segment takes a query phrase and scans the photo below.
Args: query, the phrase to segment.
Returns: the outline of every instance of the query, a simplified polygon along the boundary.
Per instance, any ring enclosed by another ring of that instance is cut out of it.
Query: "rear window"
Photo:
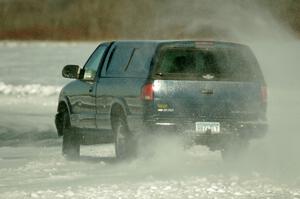
[[[155,71],[156,75],[160,76],[167,79],[200,79],[217,81],[215,80],[242,81],[252,81],[258,79],[260,73],[257,62],[253,54],[248,48],[226,47],[212,48],[166,48],[161,50],[157,65]]]

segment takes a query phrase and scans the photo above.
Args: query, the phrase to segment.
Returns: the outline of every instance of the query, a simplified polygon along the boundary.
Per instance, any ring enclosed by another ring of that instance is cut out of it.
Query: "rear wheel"
[[[70,122],[70,118],[68,112],[64,112],[63,115],[62,131],[63,135],[62,152],[64,156],[68,159],[76,159],[79,157],[80,153],[80,142],[79,137],[77,134],[76,129],[71,127]]]
[[[133,136],[130,132],[128,126],[124,117],[120,116],[118,117],[113,119],[113,127],[114,135],[115,149],[116,157],[119,159],[124,159],[133,158],[136,154],[136,142]]]

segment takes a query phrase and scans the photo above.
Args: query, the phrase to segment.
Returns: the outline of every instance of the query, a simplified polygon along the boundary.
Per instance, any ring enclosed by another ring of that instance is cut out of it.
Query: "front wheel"
[[[75,159],[79,158],[80,154],[80,142],[79,137],[77,134],[76,129],[71,127],[70,122],[69,115],[66,111],[64,114],[63,112],[63,124],[62,129],[63,135],[62,152],[64,156],[68,159]]]
[[[130,132],[127,125],[126,120],[121,117],[114,119],[114,128],[113,126],[114,132],[115,151],[117,159],[126,159],[134,157],[136,154],[136,144],[135,140],[133,136]]]

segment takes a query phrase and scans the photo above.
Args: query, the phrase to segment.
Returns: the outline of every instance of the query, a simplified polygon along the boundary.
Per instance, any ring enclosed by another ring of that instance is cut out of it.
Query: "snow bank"
[[[58,95],[62,87],[58,86],[47,85],[35,84],[17,85],[7,84],[3,82],[0,82],[0,94],[6,95],[25,96],[31,95],[44,96],[53,96]]]

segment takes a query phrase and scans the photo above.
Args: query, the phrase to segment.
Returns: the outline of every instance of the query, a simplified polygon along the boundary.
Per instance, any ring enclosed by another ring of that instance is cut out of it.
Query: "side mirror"
[[[80,68],[78,65],[67,65],[63,68],[62,72],[62,76],[66,78],[77,79],[79,78]]]

